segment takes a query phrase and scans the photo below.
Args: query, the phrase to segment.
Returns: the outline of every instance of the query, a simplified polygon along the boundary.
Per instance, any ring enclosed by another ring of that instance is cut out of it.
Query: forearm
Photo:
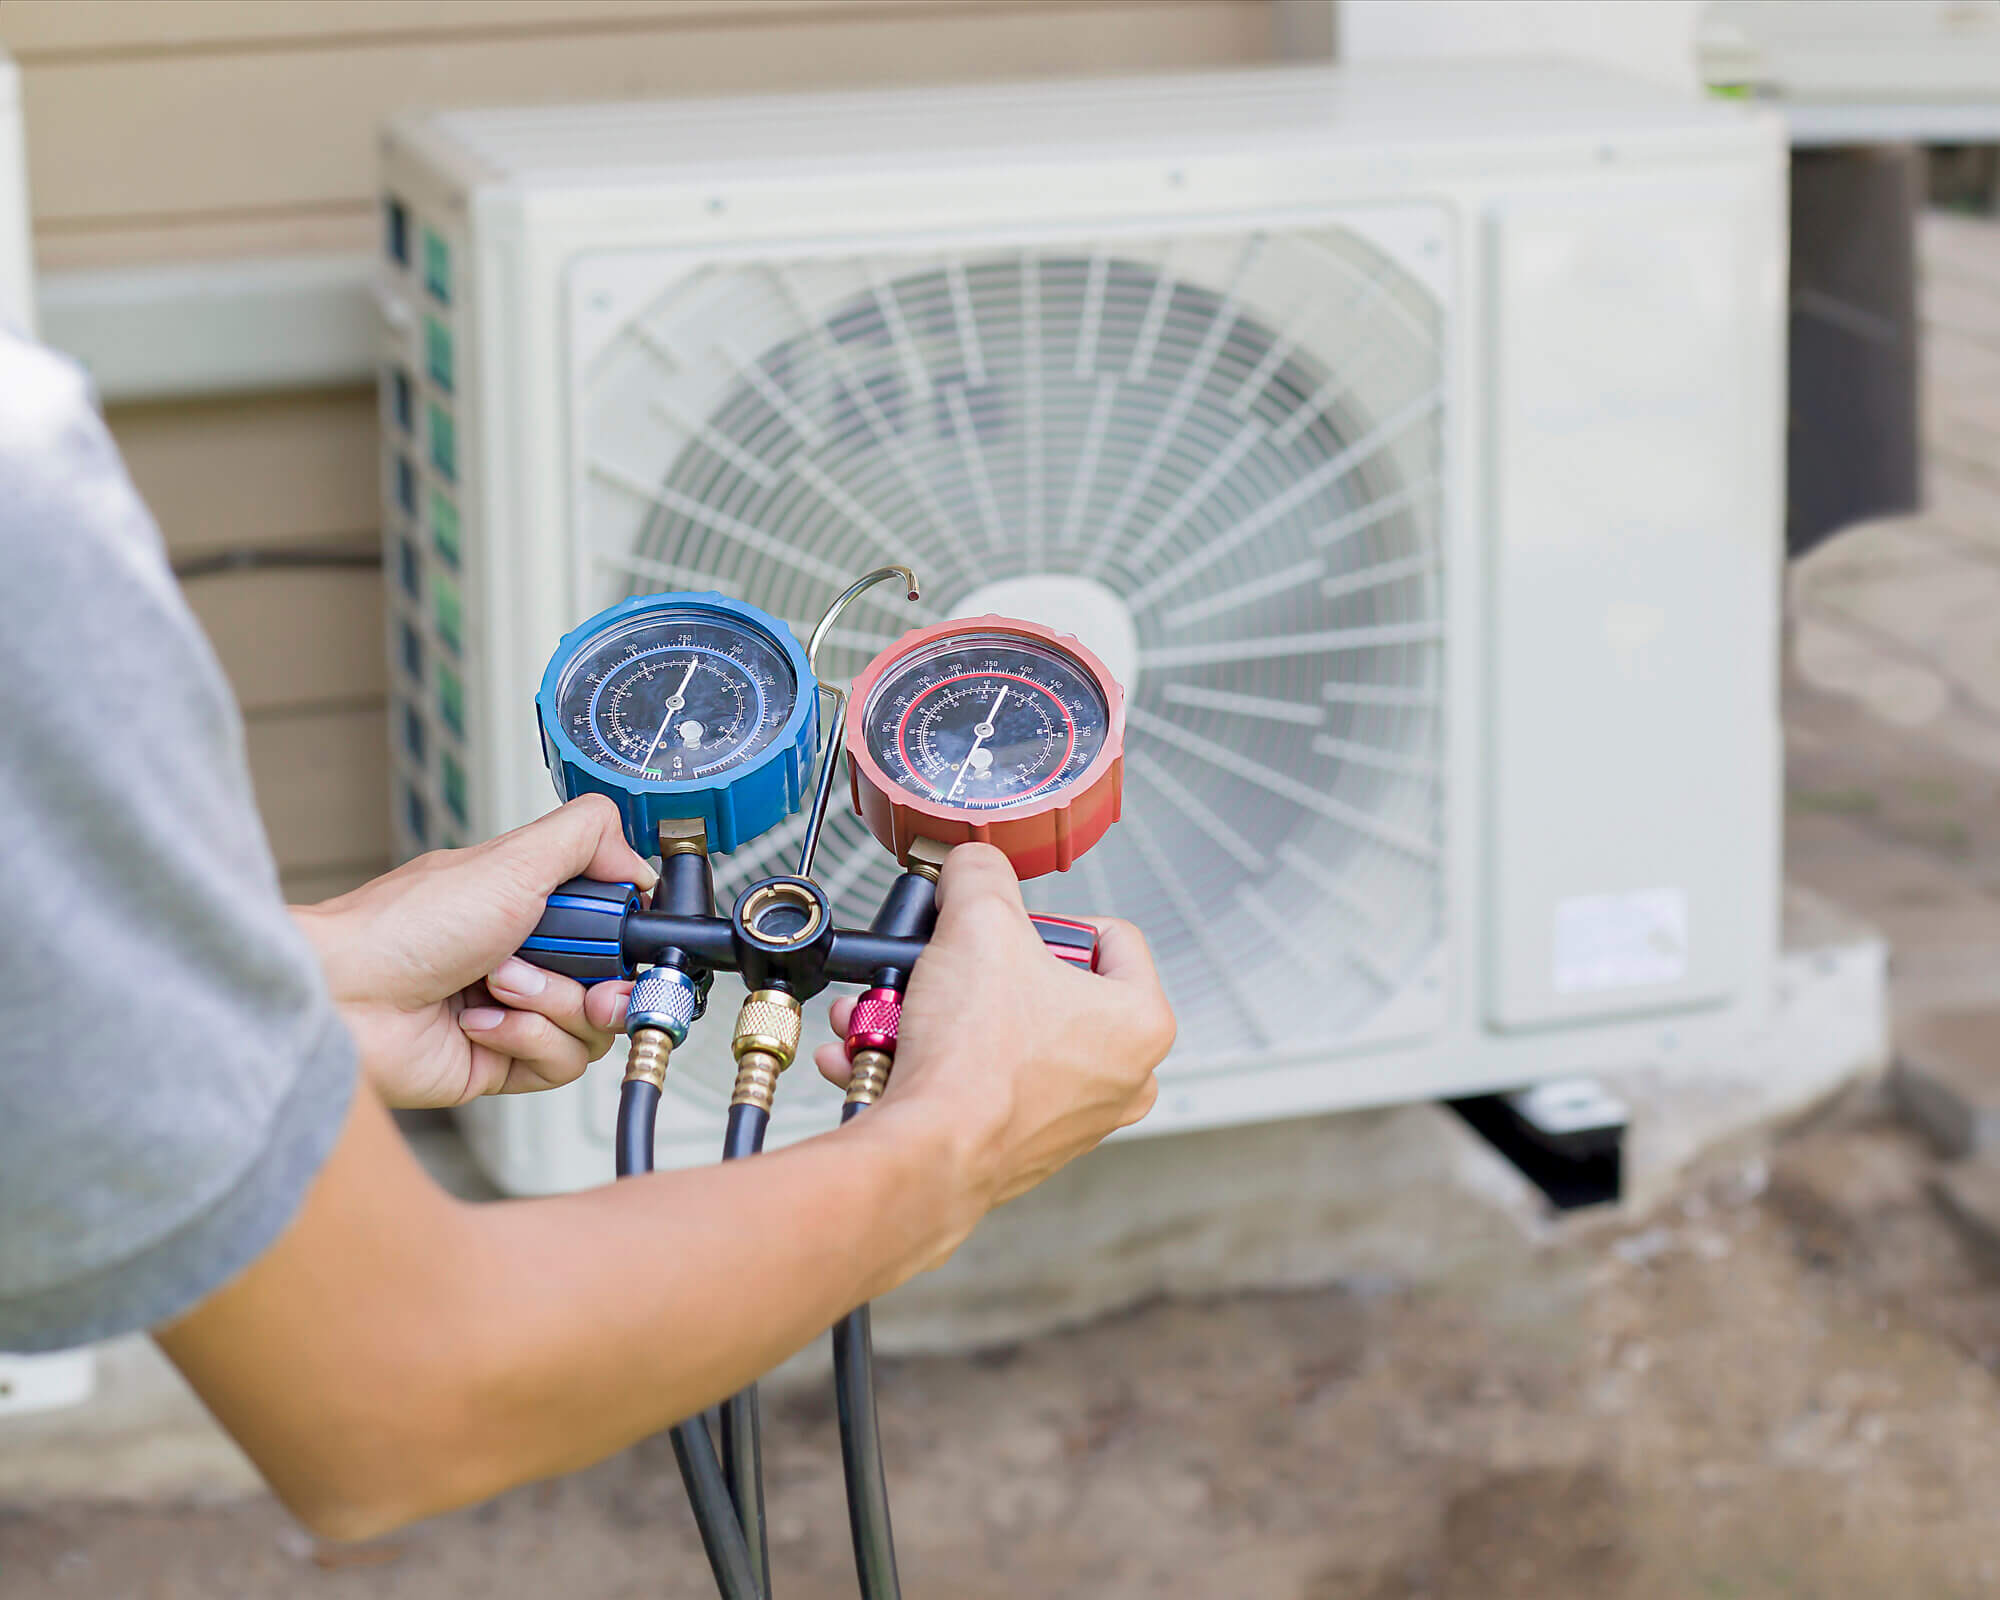
[[[160,1336],[163,1347],[292,1508],[319,1530],[348,1538],[366,1535],[592,1461],[722,1399],[810,1340],[847,1310],[949,1252],[983,1208],[954,1173],[951,1141],[887,1105],[840,1132],[739,1165],[656,1174],[585,1193],[481,1207],[452,1202],[415,1167],[381,1106],[365,1095],[294,1227],[246,1274]]]
[[[479,1320],[508,1331],[490,1353],[477,1445],[495,1482],[469,1486],[469,1498],[514,1481],[586,1464],[734,1393],[818,1336],[838,1318],[948,1254],[976,1221],[980,1209],[953,1173],[946,1143],[885,1107],[879,1116],[750,1162],[648,1175],[587,1193],[484,1209],[478,1220],[478,1281],[493,1301]]]

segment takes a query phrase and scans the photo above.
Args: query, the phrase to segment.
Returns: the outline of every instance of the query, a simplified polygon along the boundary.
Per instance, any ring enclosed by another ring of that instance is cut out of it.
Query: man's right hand
[[[1154,1070],[1172,1045],[1177,1027],[1141,933],[1127,922],[1099,919],[1100,947],[1097,973],[1072,968],[1046,951],[1027,916],[1017,879],[1004,854],[989,845],[967,844],[950,851],[941,875],[937,929],[913,973],[902,1013],[896,1062],[880,1113],[930,1120],[946,1128],[980,1212],[1025,1192],[1120,1128],[1144,1117],[1158,1098]],[[850,1073],[843,1044],[821,1045],[815,1059],[824,1077],[844,1086]],[[830,1008],[834,1030],[844,1035],[853,1000],[842,997]]]

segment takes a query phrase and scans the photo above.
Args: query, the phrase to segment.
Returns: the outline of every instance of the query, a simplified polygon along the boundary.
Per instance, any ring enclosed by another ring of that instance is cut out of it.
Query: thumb
[[[492,847],[508,864],[526,890],[543,896],[560,884],[579,875],[612,882],[632,881],[643,891],[651,890],[659,876],[625,839],[620,812],[606,796],[586,794],[543,817],[494,840]]]
[[[1009,927],[1032,936],[1018,879],[1008,858],[998,849],[988,844],[968,843],[953,848],[946,857],[938,885],[939,933],[949,938],[955,929]]]

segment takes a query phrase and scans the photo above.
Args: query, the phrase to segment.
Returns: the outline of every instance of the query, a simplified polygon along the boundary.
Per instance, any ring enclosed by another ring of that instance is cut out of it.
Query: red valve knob
[[[891,988],[870,988],[856,999],[845,1041],[850,1055],[859,1050],[875,1050],[894,1056],[903,1001],[901,993]]]

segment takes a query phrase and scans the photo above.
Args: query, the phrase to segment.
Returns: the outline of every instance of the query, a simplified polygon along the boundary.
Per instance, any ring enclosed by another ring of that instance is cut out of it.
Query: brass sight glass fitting
[[[769,944],[788,947],[808,943],[819,930],[823,918],[819,902],[802,886],[782,879],[755,888],[743,903],[742,922],[748,931]],[[797,921],[796,927],[784,928],[781,921],[788,914]]]
[[[738,1065],[731,1105],[754,1105],[767,1113],[771,1112],[779,1077],[794,1061],[802,1033],[801,1001],[785,990],[765,989],[749,993],[739,1011],[731,1048]]]

